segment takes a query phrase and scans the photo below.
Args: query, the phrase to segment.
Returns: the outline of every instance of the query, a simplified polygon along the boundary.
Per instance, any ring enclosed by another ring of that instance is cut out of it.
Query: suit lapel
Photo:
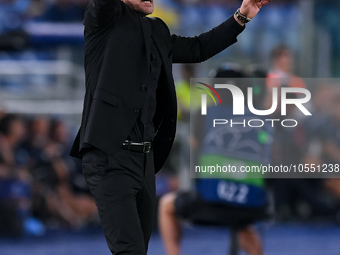
[[[151,26],[149,22],[147,21],[146,17],[142,17],[139,15],[140,22],[142,26],[143,33],[145,45],[147,57],[148,59],[148,64],[149,66],[150,57],[149,59],[151,48]]]
[[[169,61],[167,54],[167,47],[166,47],[164,39],[160,36],[159,31],[157,31],[156,25],[157,25],[155,21],[151,18],[148,18],[149,21],[151,25],[151,36],[154,41],[160,55],[163,65],[163,67],[165,67]],[[163,68],[167,71],[167,68]]]

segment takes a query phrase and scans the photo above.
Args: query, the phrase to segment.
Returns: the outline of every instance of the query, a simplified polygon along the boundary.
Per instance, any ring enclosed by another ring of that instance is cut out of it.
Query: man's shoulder
[[[147,17],[147,18],[152,26],[153,26],[159,29],[163,29],[168,33],[170,34],[170,31],[167,25],[166,24],[161,18],[157,17]]]
[[[148,19],[148,20],[152,22],[158,22],[162,23],[166,26],[165,22],[160,18],[159,17],[151,16],[146,18]]]

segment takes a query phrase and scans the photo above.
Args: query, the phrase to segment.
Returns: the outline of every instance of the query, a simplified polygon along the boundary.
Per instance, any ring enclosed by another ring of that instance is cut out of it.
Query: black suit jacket
[[[162,167],[171,149],[176,129],[177,107],[175,88],[172,73],[172,63],[198,63],[204,61],[218,53],[237,41],[236,37],[244,28],[237,23],[232,17],[220,25],[207,32],[195,37],[183,37],[171,34],[165,23],[160,18],[148,18],[144,17],[119,0],[92,0],[88,6],[84,19],[86,88],[81,125],[70,154],[75,157],[81,158],[81,150],[89,144],[98,148],[109,154],[115,153],[120,147],[129,134],[134,124],[145,99],[149,80],[149,59],[152,36],[158,49],[162,62],[161,74],[156,94],[157,98],[156,112],[153,120],[156,132],[153,144],[156,173]]]

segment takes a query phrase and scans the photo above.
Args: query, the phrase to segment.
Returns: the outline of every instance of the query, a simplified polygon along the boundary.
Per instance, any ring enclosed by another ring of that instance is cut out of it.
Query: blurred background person
[[[167,255],[181,255],[180,249],[182,226],[181,221],[187,221],[194,224],[215,225],[221,225],[230,227],[240,248],[251,255],[263,255],[263,251],[261,239],[256,229],[252,225],[255,221],[264,219],[268,217],[268,202],[263,179],[246,176],[237,176],[227,173],[216,179],[206,179],[206,175],[198,174],[195,183],[195,188],[190,191],[181,191],[169,193],[163,196],[160,201],[159,212],[159,226]],[[269,131],[265,128],[258,130],[249,128],[245,131],[236,127],[232,128],[228,126],[208,129],[212,119],[207,116],[200,116],[200,112],[197,108],[197,117],[192,129],[195,142],[198,162],[193,163],[202,167],[207,167],[216,162],[208,157],[224,158],[217,161],[225,165],[250,165],[269,161],[269,141],[259,141],[259,132],[266,137]],[[225,78],[225,82],[239,87],[242,91],[246,92],[248,84],[242,71],[230,68],[238,65],[226,64],[215,72],[215,78]],[[233,101],[228,93],[219,92],[223,105],[207,107],[210,114],[223,111],[226,118],[233,118],[231,107]],[[233,147],[236,138],[244,146],[238,149]],[[266,93],[264,82],[260,93]],[[252,158],[252,163],[248,162],[249,158],[243,156],[246,154]],[[250,118],[251,114],[247,113],[245,117]],[[219,147],[215,144],[221,144],[221,140],[223,145]],[[263,97],[259,93],[256,97]]]
[[[268,87],[281,87],[279,86],[288,87],[305,87],[304,81],[297,76],[293,74],[294,68],[294,58],[292,50],[288,46],[281,44],[274,48],[271,54],[271,58],[273,67],[268,73],[267,77],[269,82],[267,83]]]
[[[31,216],[31,206],[32,198],[30,190],[31,184],[31,179],[26,165],[27,159],[20,146],[25,133],[24,125],[17,115],[9,114],[0,119],[0,205],[0,234],[9,235],[21,235],[26,232],[34,234],[40,234],[44,230],[37,222],[39,230],[33,227],[29,222]]]
[[[78,184],[80,172],[76,170],[77,165],[74,162],[68,155],[71,141],[69,133],[64,123],[60,120],[51,120],[44,116],[37,116],[31,120],[29,138],[25,144],[25,148],[30,156],[30,169],[33,179],[34,209],[34,215],[43,220],[47,224],[59,224],[62,226],[79,228],[96,221],[97,216],[97,212],[94,201],[90,197],[87,189],[84,193]]]

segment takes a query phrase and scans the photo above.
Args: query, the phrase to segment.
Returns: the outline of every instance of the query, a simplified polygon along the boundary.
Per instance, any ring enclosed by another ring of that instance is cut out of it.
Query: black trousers
[[[94,148],[86,151],[83,155],[82,162],[83,172],[91,192],[95,200],[99,212],[100,220],[108,246],[112,254],[137,255],[145,255],[147,252],[149,239],[151,235],[155,214],[155,177],[152,151],[146,154],[121,149],[111,156],[98,149]]]

